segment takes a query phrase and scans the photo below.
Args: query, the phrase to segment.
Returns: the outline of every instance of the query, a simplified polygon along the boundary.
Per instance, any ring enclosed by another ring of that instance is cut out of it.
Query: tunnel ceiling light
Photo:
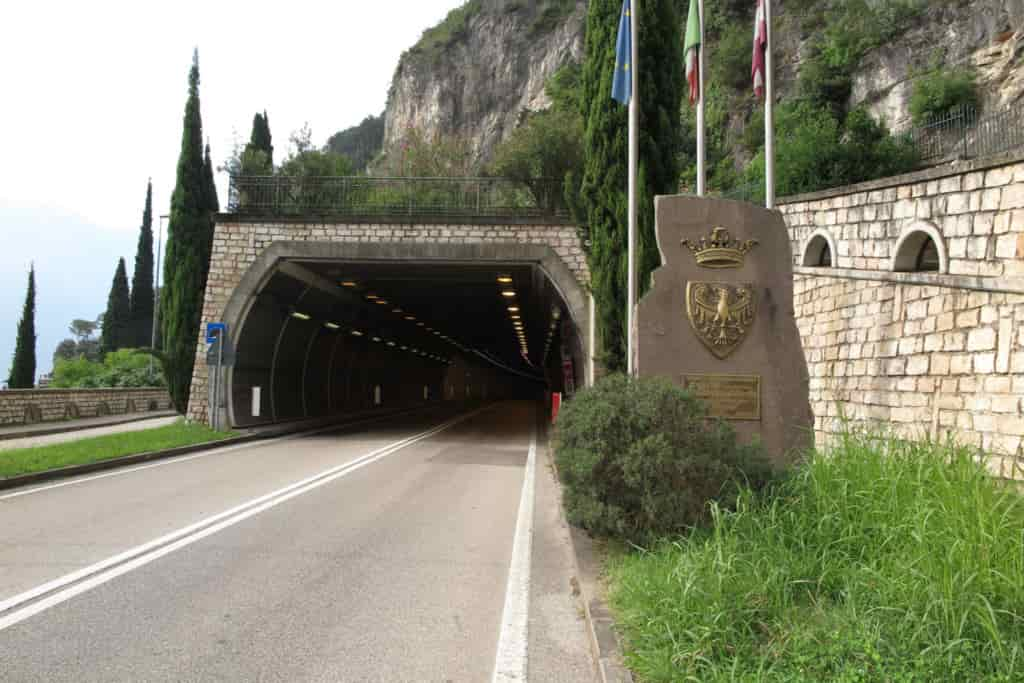
[[[379,298],[376,294],[370,293],[371,294],[367,294],[365,298],[368,300],[375,300]]]
[[[342,287],[351,288],[353,288],[357,286],[357,282],[352,280],[345,280],[340,283]]]
[[[513,298],[516,296],[516,292],[513,290],[505,290],[501,292],[502,296],[508,298]]]
[[[373,337],[372,339],[374,343],[379,343],[383,340],[379,337]]]
[[[508,306],[508,311],[512,313],[518,313],[520,310],[518,306],[510,306],[509,308]]]
[[[388,341],[387,344],[387,346],[391,347],[395,347],[396,345],[396,343],[392,341]]]
[[[416,319],[416,317],[412,315],[407,315],[409,316],[405,316],[405,320],[410,321],[415,321]]]
[[[408,346],[404,345],[403,344],[400,348],[400,350],[404,350],[402,351],[408,350]]]
[[[513,278],[507,275],[502,275],[497,278],[497,282],[501,284],[510,284],[513,282]]]
[[[364,336],[362,332],[358,330],[352,330],[351,332],[352,336],[356,336],[359,337]]]
[[[419,322],[417,322],[417,326],[420,327],[424,327],[425,325],[425,323],[421,321]]]
[[[297,311],[291,311],[291,317],[300,320],[307,321],[311,319],[311,315]]]
[[[332,330],[336,330],[340,329],[340,325],[336,323],[332,322],[325,322],[325,327]]]
[[[379,299],[374,302],[378,305],[387,305],[388,303],[389,302],[383,299]]]
[[[403,309],[395,307],[392,311],[392,313],[398,314],[402,314],[404,312]]]

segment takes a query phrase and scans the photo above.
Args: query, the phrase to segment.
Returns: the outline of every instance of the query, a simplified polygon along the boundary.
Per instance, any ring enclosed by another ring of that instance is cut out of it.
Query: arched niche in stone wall
[[[931,272],[948,273],[949,269],[948,253],[945,242],[938,228],[930,222],[918,220],[912,223],[904,229],[897,243],[891,263],[891,271],[896,272]]]
[[[838,267],[838,253],[836,241],[830,232],[822,228],[815,231],[806,242],[802,254],[801,265],[807,267]]]

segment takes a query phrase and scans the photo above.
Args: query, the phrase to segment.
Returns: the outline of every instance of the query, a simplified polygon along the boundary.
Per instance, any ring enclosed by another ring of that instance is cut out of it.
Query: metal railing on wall
[[[323,215],[365,217],[396,217],[405,216],[482,218],[569,217],[564,202],[561,182],[556,180],[537,180],[525,183],[502,178],[426,178],[253,176],[235,175],[230,178],[228,212],[253,215],[298,216]]]
[[[897,137],[909,141],[916,149],[923,166],[932,165],[951,158],[968,159],[993,155],[1024,147],[1024,104],[1015,104],[997,111],[981,112],[974,106],[961,106],[922,125],[912,126],[896,133]]]

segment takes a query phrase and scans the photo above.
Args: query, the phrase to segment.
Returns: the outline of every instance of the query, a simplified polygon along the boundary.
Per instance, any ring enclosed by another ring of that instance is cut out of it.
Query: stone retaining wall
[[[795,307],[811,378],[811,399],[816,417],[816,435],[820,444],[841,429],[843,420],[886,423],[909,435],[952,435],[960,441],[996,454],[991,466],[999,475],[1016,478],[1024,474],[1024,191],[1024,160],[1005,159],[961,169],[934,170],[831,192],[789,199],[780,207],[790,229],[795,267]],[[939,273],[897,271],[916,232],[937,239],[942,261]],[[817,240],[810,256],[827,240],[833,250],[831,267],[803,265],[811,240]]]
[[[12,390],[0,391],[0,425],[16,425],[123,414],[173,410],[173,405],[166,389],[35,389],[31,390]]]

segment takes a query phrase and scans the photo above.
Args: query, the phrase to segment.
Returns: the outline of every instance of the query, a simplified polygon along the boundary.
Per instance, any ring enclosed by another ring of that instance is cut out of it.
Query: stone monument
[[[807,366],[794,314],[792,256],[788,233],[781,214],[748,203],[683,196],[656,197],[656,232],[663,265],[654,272],[652,287],[637,306],[637,371],[642,376],[668,376],[707,402],[711,415],[728,420],[744,442],[759,437],[773,461],[782,463],[813,443],[813,416],[810,408]]]

